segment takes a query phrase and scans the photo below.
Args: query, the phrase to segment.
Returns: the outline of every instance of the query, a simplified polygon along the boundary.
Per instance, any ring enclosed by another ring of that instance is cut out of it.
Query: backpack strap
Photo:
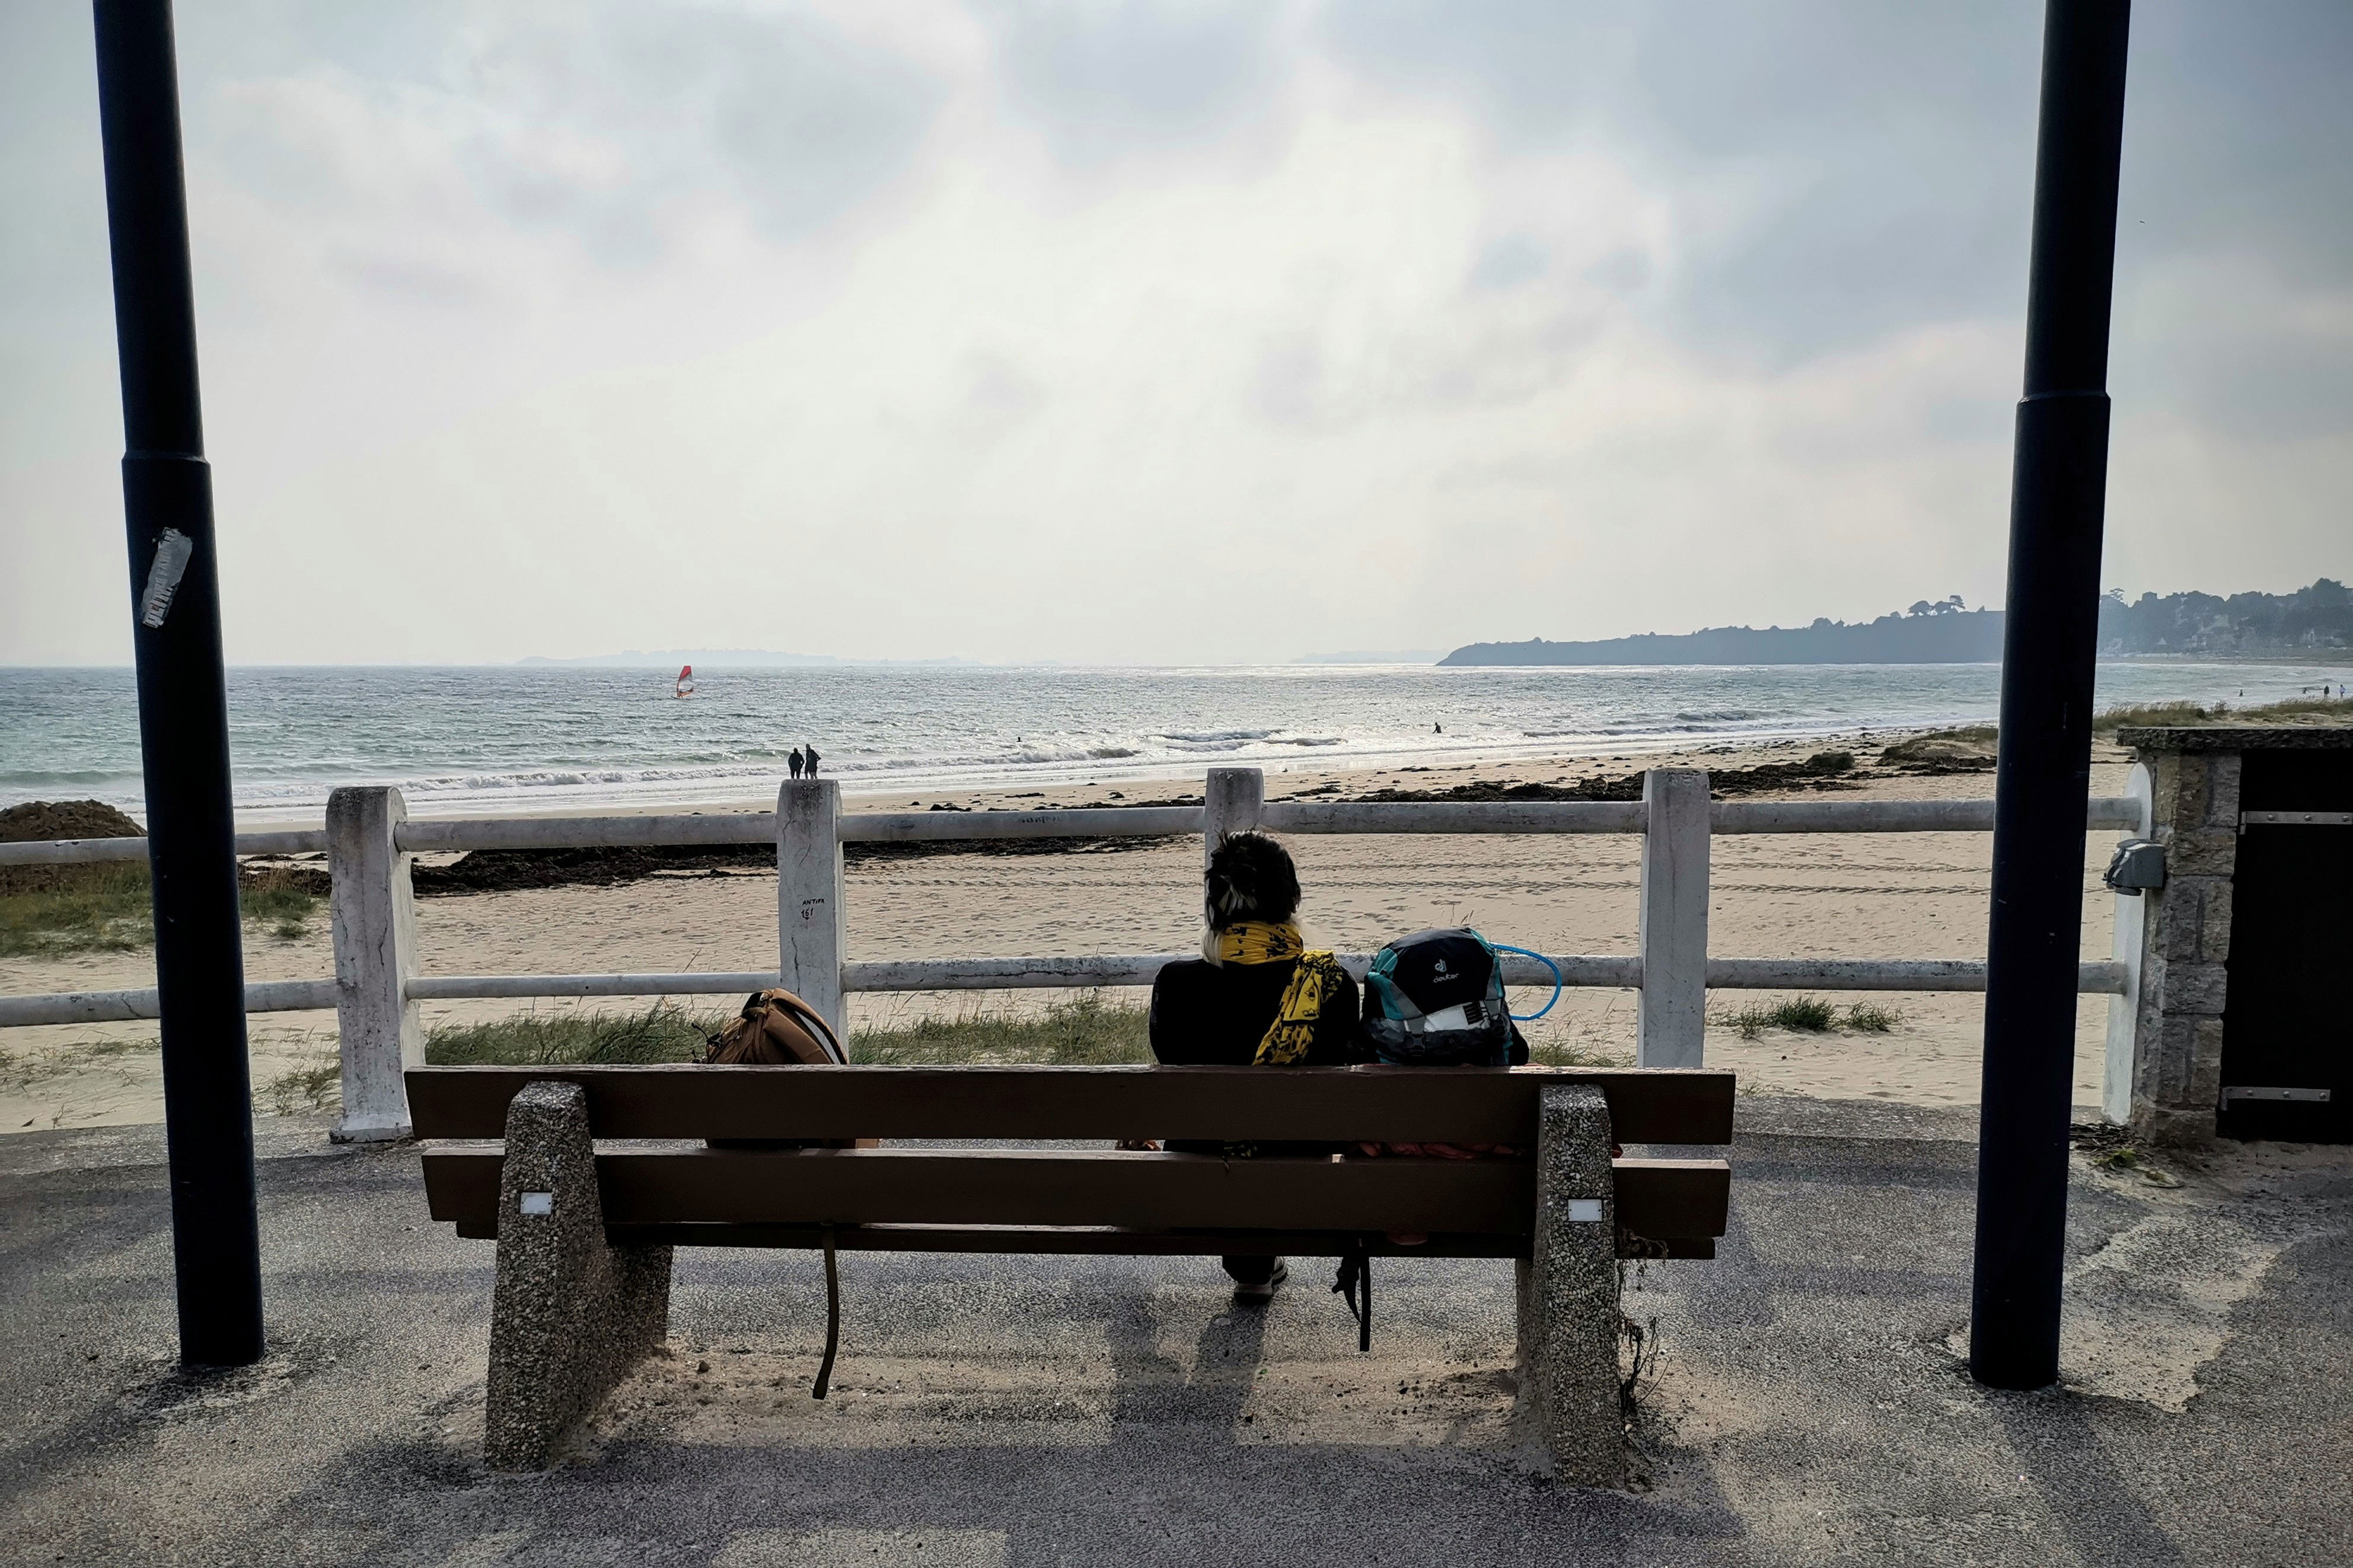
[[[1372,1290],[1369,1274],[1369,1251],[1360,1239],[1342,1257],[1332,1291],[1342,1294],[1352,1316],[1359,1324],[1359,1353],[1368,1352],[1372,1321]]]
[[[828,1322],[825,1350],[812,1392],[813,1400],[822,1401],[827,1398],[838,1349],[839,1331],[839,1308],[835,1228],[828,1224],[823,1230],[823,1248],[828,1300]]]
[[[847,1054],[841,1043],[827,1021],[807,1003],[792,992],[779,988],[762,994],[782,1008],[815,1039],[834,1064],[847,1065]]]

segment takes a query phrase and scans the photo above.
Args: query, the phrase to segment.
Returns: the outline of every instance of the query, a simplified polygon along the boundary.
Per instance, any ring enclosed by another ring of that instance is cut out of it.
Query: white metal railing
[[[333,791],[324,830],[239,835],[240,855],[326,852],[330,863],[336,973],[332,979],[248,984],[247,1011],[336,1010],[341,1041],[344,1110],[339,1138],[400,1137],[409,1126],[401,1071],[423,1059],[418,1003],[455,999],[728,994],[785,984],[841,1028],[848,993],[1149,985],[1160,967],[1186,953],[845,962],[842,844],[1201,836],[1254,827],[1289,834],[1624,834],[1642,837],[1638,954],[1554,956],[1566,985],[1638,989],[1638,1061],[1657,1068],[1702,1066],[1707,990],[1983,991],[1987,968],[1981,961],[1708,957],[1709,846],[1715,834],[1991,831],[1992,801],[1711,801],[1704,772],[1652,770],[1640,802],[1344,804],[1265,801],[1259,769],[1212,769],[1202,805],[1013,812],[841,813],[837,780],[786,783],[776,813],[409,820],[398,789],[372,785]],[[759,972],[481,975],[419,974],[409,864],[420,851],[775,843],[778,860],[778,968]],[[157,992],[146,989],[0,998],[0,1027],[155,1017]],[[2111,996],[2110,1078],[2129,1064],[2138,984],[2119,920],[2118,959],[2080,965],[2079,991]],[[143,858],[143,838],[0,845],[0,867]],[[2147,786],[2137,778],[2134,795],[2089,802],[2087,830],[2148,831]],[[1551,973],[1535,960],[1507,955],[1504,976],[1513,984],[1542,984]],[[1369,955],[1345,954],[1341,961],[1360,976]]]

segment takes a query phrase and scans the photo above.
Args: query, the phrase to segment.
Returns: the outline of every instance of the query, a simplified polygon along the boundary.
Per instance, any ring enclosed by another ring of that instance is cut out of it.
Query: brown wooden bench
[[[420,1140],[503,1141],[503,1147],[432,1146],[422,1156],[430,1213],[469,1237],[500,1240],[486,1444],[494,1465],[536,1468],[632,1361],[664,1338],[671,1247],[711,1246],[1010,1253],[1494,1257],[1520,1259],[1522,1409],[1570,1479],[1614,1480],[1619,1469],[1616,1258],[1710,1258],[1726,1221],[1730,1172],[1720,1159],[1624,1157],[1618,1144],[1718,1145],[1731,1141],[1735,1083],[1729,1072],[1524,1068],[662,1067],[421,1068],[406,1073],[411,1116]],[[1219,1142],[1511,1144],[1525,1159],[1251,1157],[1115,1152],[1111,1142],[1147,1138]],[[711,1149],[702,1141],[852,1139],[1095,1142],[1095,1148]],[[593,1148],[592,1141],[675,1140],[672,1147]]]

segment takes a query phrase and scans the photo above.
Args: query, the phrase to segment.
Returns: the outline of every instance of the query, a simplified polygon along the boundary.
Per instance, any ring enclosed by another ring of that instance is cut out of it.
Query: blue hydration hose
[[[1554,993],[1542,1008],[1531,1015],[1509,1015],[1514,1022],[1535,1021],[1547,1014],[1557,1002],[1563,990],[1563,980],[1557,965],[1548,956],[1523,948],[1491,942],[1495,952],[1514,953],[1534,958],[1546,966],[1552,973],[1554,984]]]

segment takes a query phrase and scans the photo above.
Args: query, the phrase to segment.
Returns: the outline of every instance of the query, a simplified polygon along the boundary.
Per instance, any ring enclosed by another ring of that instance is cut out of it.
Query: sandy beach
[[[1121,850],[1013,856],[955,852],[849,865],[850,958],[1185,951],[1197,942],[1198,843],[1183,838]],[[1303,917],[1312,940],[1362,952],[1419,926],[1472,923],[1496,940],[1555,952],[1626,953],[1635,950],[1639,840],[1606,837],[1302,837],[1292,842],[1308,896]],[[1978,834],[1719,837],[1715,845],[1711,947],[1718,956],[1981,957],[1991,838]],[[760,968],[775,963],[774,875],[733,869],[660,875],[608,888],[575,886],[419,900],[419,923],[426,972],[525,973]],[[1739,1072],[1745,1090],[1960,1107],[1976,1101],[1982,1001],[1971,994],[1877,995],[1901,1017],[1888,1033],[1742,1034],[1730,1016],[1775,994],[1718,992],[1712,996],[1707,1059]],[[152,1022],[16,1029],[0,1040],[0,1127],[10,1131],[159,1121],[160,1061]],[[336,1044],[332,1014],[258,1015],[249,1020],[257,1106],[261,1114],[314,1114]],[[1586,757],[1514,764],[1333,773],[1304,769],[1268,775],[1268,796],[1443,788],[1471,781],[1556,783],[1623,774],[1661,759]],[[1531,1033],[1594,1060],[1633,1059],[1632,993],[1571,989]],[[0,993],[24,994],[153,984],[148,950],[0,959]],[[1198,778],[1018,792],[852,797],[850,809],[1112,804],[1198,793]],[[1837,798],[1970,798],[1990,794],[1989,773],[1894,777],[1870,765],[1890,736],[1847,740],[1863,768]],[[255,980],[326,976],[333,966],[323,908],[295,941],[248,929],[247,972]],[[852,1026],[922,1014],[1045,1006],[1058,993],[853,997]],[[2106,1000],[2079,1005],[2075,1100],[2097,1102]],[[1698,750],[1672,761],[1722,770],[1802,760],[1819,742]],[[2106,835],[2093,835],[2084,921],[2085,956],[2109,953],[2109,900],[2095,885]],[[427,1024],[510,1015],[514,1003],[427,1004]],[[2095,754],[2094,792],[2121,789],[2126,755],[2104,743]],[[620,1010],[642,1003],[529,1004]],[[715,1011],[722,999],[687,998],[688,1008]]]

